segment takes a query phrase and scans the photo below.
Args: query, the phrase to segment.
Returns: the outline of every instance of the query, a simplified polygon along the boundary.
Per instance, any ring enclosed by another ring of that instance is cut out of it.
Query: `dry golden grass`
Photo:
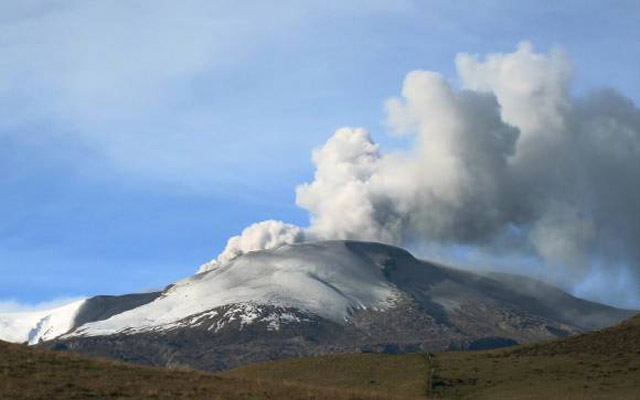
[[[382,394],[391,395],[401,395],[424,398],[426,391],[427,367],[425,356],[421,354],[395,355],[380,354],[343,354],[339,355],[292,359],[276,362],[254,364],[224,372],[222,375],[228,377],[241,377],[253,379],[263,379],[282,382],[302,382],[323,387],[333,387],[365,390],[373,389]]]
[[[72,355],[0,343],[0,399],[283,399],[337,399],[401,399],[430,397],[460,399],[576,399],[640,399],[640,315],[618,326],[601,331],[556,341],[507,349],[477,352],[441,353],[428,360],[424,354],[394,355],[372,354],[355,354],[296,359],[251,365],[215,375],[178,366],[172,369],[147,368],[111,361],[87,359]]]
[[[436,372],[433,390],[441,398],[493,399],[497,398],[514,399],[640,399],[640,316],[636,316],[614,327],[569,338],[508,349],[471,353],[443,353],[435,356]]]
[[[499,399],[640,399],[640,357],[611,357],[602,355],[584,354],[543,356],[519,355],[506,351],[489,351],[491,352],[438,354],[435,359],[436,371],[433,387],[434,393],[441,398]]]
[[[279,379],[318,385],[365,388],[373,382],[379,390],[397,394],[430,396],[436,398],[473,399],[640,399],[640,315],[617,326],[597,332],[545,343],[500,350],[476,352],[455,352],[436,354],[428,366],[424,355],[345,355],[293,360],[247,366],[226,372],[224,376]],[[435,367],[432,378],[427,371]]]
[[[640,399],[640,357],[628,353],[625,357],[588,354],[558,354],[551,356],[519,355],[510,349],[478,352],[441,353],[434,356],[435,370],[430,391],[425,356],[421,355],[368,355],[356,354],[302,359],[252,365],[225,372],[223,376],[259,378],[306,383],[316,385],[358,388],[374,387],[382,393],[408,395],[425,398],[482,399]]]
[[[223,377],[204,372],[181,369],[166,369],[142,367],[114,361],[87,359],[71,354],[48,351],[0,342],[0,399],[40,399],[45,400],[72,399],[249,399],[318,400],[322,399],[351,400],[378,400],[390,398],[386,393],[381,395],[371,390],[319,387],[297,382],[275,382],[262,379],[234,378]]]

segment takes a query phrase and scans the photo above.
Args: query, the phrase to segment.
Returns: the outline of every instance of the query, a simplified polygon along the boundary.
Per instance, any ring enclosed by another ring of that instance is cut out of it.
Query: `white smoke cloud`
[[[640,111],[632,102],[613,90],[600,90],[579,98],[569,96],[570,65],[565,56],[557,50],[548,55],[534,53],[530,44],[523,43],[514,54],[493,54],[483,62],[467,55],[457,56],[457,67],[466,88],[493,93],[502,109],[502,119],[518,128],[521,133],[516,152],[509,163],[511,179],[507,182],[521,207],[516,224],[529,231],[529,240],[547,264],[571,268],[575,272],[586,272],[594,259],[605,260],[604,265],[628,264],[637,271],[640,267],[640,255],[636,245],[640,236],[640,221],[636,210],[640,195],[637,185],[640,180]]]
[[[313,160],[317,167],[314,181],[310,184],[301,185],[297,189],[297,205],[310,211],[312,218],[312,225],[309,231],[311,236],[324,239],[331,238],[335,239],[364,238],[386,242],[399,242],[397,223],[391,215],[393,210],[388,211],[389,218],[383,219],[376,215],[383,206],[376,203],[379,197],[371,191],[376,189],[370,183],[376,174],[381,160],[378,149],[364,129],[340,128],[323,147],[313,152]]]
[[[294,225],[284,223],[280,221],[269,220],[253,224],[243,230],[241,235],[231,237],[228,242],[223,252],[219,254],[217,258],[203,265],[199,268],[198,273],[207,272],[248,252],[259,250],[276,248],[285,244],[291,244],[304,241],[304,233],[302,229]]]
[[[388,101],[389,122],[398,133],[415,135],[414,147],[410,151],[379,155],[376,146],[363,129],[341,129],[320,149],[314,152],[313,159],[317,167],[315,179],[312,183],[299,186],[297,190],[297,204],[311,213],[312,223],[309,231],[319,238],[343,238],[364,239],[399,244],[418,236],[428,240],[483,241],[495,234],[509,217],[512,207],[505,191],[507,157],[513,153],[518,131],[500,120],[498,104],[492,96],[469,91],[456,92],[439,74],[425,71],[414,71],[405,78],[402,98]]]
[[[427,71],[413,71],[406,76],[400,97],[390,99],[386,106],[389,126],[395,134],[411,136],[412,144],[410,150],[382,153],[363,128],[341,128],[320,148],[313,151],[313,161],[316,166],[314,180],[296,188],[296,204],[310,213],[311,224],[304,235],[299,231],[287,237],[318,239],[361,239],[401,245],[421,243],[474,246],[486,252],[517,251],[528,257],[536,257],[555,272],[549,275],[564,281],[555,283],[573,285],[587,281],[594,271],[603,276],[602,270],[629,275],[629,288],[638,287],[640,274],[640,212],[640,110],[630,100],[613,90],[599,90],[577,98],[569,93],[572,67],[564,53],[557,49],[547,54],[535,53],[530,43],[523,43],[511,54],[491,54],[483,60],[467,54],[457,55],[456,64],[462,88],[457,89],[438,73]],[[229,254],[243,247],[230,241]]]
[[[490,54],[484,62],[468,54],[460,54],[455,58],[457,70],[466,89],[494,94],[500,103],[502,120],[519,128],[522,134],[518,144],[525,146],[529,137],[535,135],[553,134],[553,131],[564,127],[566,113],[571,106],[567,91],[572,72],[572,68],[565,54],[558,47],[549,54],[536,54],[531,44],[527,42],[519,43],[517,50],[510,54]]]

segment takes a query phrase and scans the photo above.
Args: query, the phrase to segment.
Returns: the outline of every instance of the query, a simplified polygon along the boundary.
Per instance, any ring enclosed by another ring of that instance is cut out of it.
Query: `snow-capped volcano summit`
[[[385,277],[386,264],[392,255],[404,251],[379,244],[364,253],[348,242],[331,241],[329,242],[286,245],[276,249],[251,252],[230,261],[214,269],[178,282],[167,289],[155,301],[115,316],[107,320],[89,323],[76,330],[73,335],[108,335],[127,330],[143,331],[155,328],[168,328],[187,317],[229,304],[250,303],[295,308],[337,322],[344,321],[352,310],[368,308],[387,308],[393,299],[395,288]],[[405,262],[419,263],[407,253],[402,255]]]
[[[487,347],[553,338],[613,324],[635,313],[575,298],[559,289],[531,279],[504,274],[481,275],[419,260],[405,250],[376,243],[349,241],[324,241],[289,244],[273,249],[250,252],[169,286],[163,292],[112,296],[100,296],[84,300],[65,314],[68,318],[30,343],[43,340],[58,348],[67,348],[94,355],[129,359],[147,364],[160,365],[177,362],[205,369],[220,369],[249,362],[291,356],[353,351],[439,351],[449,349]],[[27,327],[34,321],[0,315],[0,336],[26,341],[24,336],[7,334],[7,327]]]

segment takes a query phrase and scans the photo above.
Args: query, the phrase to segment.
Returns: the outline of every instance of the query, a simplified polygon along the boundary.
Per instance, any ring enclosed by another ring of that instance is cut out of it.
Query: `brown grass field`
[[[406,399],[411,397],[381,395],[373,391],[314,386],[294,381],[282,381],[272,382],[256,379],[222,377],[209,373],[184,369],[168,369],[144,367],[113,361],[88,359],[72,354],[56,352],[0,342],[0,400],[39,399],[45,400],[66,399],[226,399],[304,399],[313,400],[328,399],[345,400],[349,399],[376,400],[391,398]]]
[[[600,331],[544,343],[491,351],[442,353],[430,356],[423,354],[394,355],[376,354],[346,354],[255,364],[216,374],[184,369],[167,369],[142,367],[119,362],[83,358],[69,353],[55,352],[0,342],[0,399],[294,399],[417,399],[421,398],[484,399],[640,399],[640,315],[620,325]]]
[[[498,350],[475,352],[453,352],[436,354],[428,359],[423,355],[344,355],[302,359],[252,365],[225,372],[223,376],[302,382],[310,384],[346,388],[375,388],[378,393],[399,394],[436,398],[471,399],[640,399],[640,315],[619,325],[600,331],[545,343]]]

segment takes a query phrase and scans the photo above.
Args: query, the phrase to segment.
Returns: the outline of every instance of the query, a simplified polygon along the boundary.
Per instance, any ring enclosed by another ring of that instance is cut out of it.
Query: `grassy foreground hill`
[[[347,388],[374,388],[383,393],[400,393],[437,398],[474,399],[640,399],[640,314],[619,325],[599,331],[545,343],[491,351],[442,353],[429,357],[422,355],[384,355],[362,354],[288,360],[274,363],[255,364],[224,372],[224,376],[242,377],[254,379],[287,380],[317,385]]]
[[[302,399],[405,399],[414,398],[496,399],[640,399],[640,315],[614,327],[557,341],[492,351],[442,353],[430,356],[423,354],[392,355],[380,354],[352,354],[296,359],[250,365],[216,375],[192,370],[142,367],[119,362],[83,358],[74,354],[56,352],[0,342],[0,399]]]
[[[344,400],[348,399],[375,400],[388,399],[389,395],[379,395],[371,391],[317,387],[295,382],[270,382],[257,379],[229,378],[199,371],[145,367],[119,362],[85,358],[72,354],[40,349],[0,342],[0,400],[38,399],[47,400],[66,399],[205,399],[209,400],[228,399],[301,399],[313,400],[328,399]],[[399,399],[408,399],[408,397],[393,397]]]

